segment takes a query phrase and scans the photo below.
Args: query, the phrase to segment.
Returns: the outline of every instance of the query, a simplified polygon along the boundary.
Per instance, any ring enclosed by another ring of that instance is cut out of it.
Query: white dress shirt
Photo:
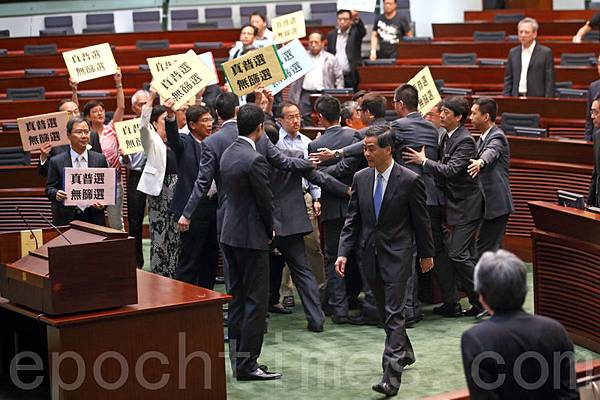
[[[70,147],[70,154],[73,168],[88,168],[88,152],[87,148],[85,149],[83,153],[79,154],[74,151],[72,147]],[[76,206],[81,210],[83,211],[89,206],[80,205]]]
[[[350,28],[343,32],[338,29],[337,33],[336,48],[336,52],[335,56],[339,63],[343,73],[347,73],[350,72],[350,67],[348,58],[346,52],[346,47],[349,35]]]
[[[491,130],[494,126],[494,125],[490,126],[485,132],[485,133],[482,134],[480,138],[481,142],[483,142]]]
[[[293,150],[302,151],[304,159],[308,159],[308,146],[311,141],[308,137],[298,132],[294,138],[282,128],[279,129],[279,139],[276,145],[279,149],[286,150]],[[320,199],[321,195],[321,191],[320,187],[309,182],[304,178],[302,178],[303,191],[309,191],[313,200]]]
[[[251,139],[245,136],[241,135],[239,135],[240,138],[246,141],[251,144],[252,148],[256,151],[256,146],[255,142]]]
[[[383,178],[382,179],[382,200],[385,193],[385,192],[394,164],[393,159],[390,165],[382,174]],[[378,178],[378,176],[380,173],[377,169],[374,168],[374,176],[375,176],[373,188],[373,196],[375,195],[375,191],[377,186]]]
[[[304,76],[304,80],[302,85],[302,89],[310,91],[321,91],[324,89],[323,76],[324,72],[323,70],[325,59],[323,55],[323,50],[317,55],[315,56],[310,53],[309,52],[309,56],[315,66]]]
[[[518,90],[519,93],[527,93],[527,74],[533,51],[536,44],[535,39],[528,48],[521,47],[521,71]]]

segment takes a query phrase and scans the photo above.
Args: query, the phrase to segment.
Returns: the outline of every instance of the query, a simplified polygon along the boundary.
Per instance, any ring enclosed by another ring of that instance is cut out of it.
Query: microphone
[[[69,244],[73,244],[72,243],[57,227],[51,222],[41,213],[38,214],[52,227],[58,232],[60,236],[64,238]]]
[[[29,224],[27,220],[25,219],[18,206],[14,206],[15,209],[18,213],[20,217],[28,229],[31,233],[35,242],[36,248],[37,250],[39,247],[39,246],[37,238],[35,234]]]

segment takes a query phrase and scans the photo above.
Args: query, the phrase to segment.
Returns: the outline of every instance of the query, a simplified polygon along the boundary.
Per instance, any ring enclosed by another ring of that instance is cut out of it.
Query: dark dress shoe
[[[433,308],[433,313],[444,317],[460,317],[462,314],[462,310],[460,304],[456,303],[454,304],[444,303],[443,305],[436,307]]]
[[[472,306],[472,307],[462,312],[463,316],[470,317],[476,317],[481,313],[484,311],[485,311],[483,307],[479,306]]]
[[[281,303],[277,303],[269,306],[269,312],[277,314],[290,314],[293,312],[292,311],[283,306]]]
[[[257,381],[272,380],[279,379],[283,376],[279,373],[275,372],[267,372],[260,368],[257,369],[247,374],[242,374],[244,375],[238,373],[236,377],[238,381]]]
[[[484,308],[480,313],[475,316],[475,319],[478,320],[483,318],[489,316],[489,312]]]
[[[390,383],[386,382],[381,382],[377,384],[372,386],[372,389],[377,392],[383,394],[387,397],[389,397],[396,396],[398,392],[398,388],[391,385]]]
[[[225,278],[221,276],[217,276],[215,279],[215,283],[218,284],[224,284],[225,282]]]
[[[319,333],[323,332],[324,329],[322,324],[320,325],[314,325],[309,323],[307,326],[307,329],[312,332]]]
[[[349,323],[348,317],[346,316],[333,315],[331,318],[334,324],[345,324]]]
[[[377,326],[380,322],[377,320],[367,318],[363,315],[358,315],[353,317],[351,316],[347,318],[348,322],[349,323],[353,325],[370,325]]]
[[[224,337],[224,341],[225,343],[229,343],[229,339],[228,335],[225,335]]]
[[[283,298],[282,305],[285,307],[292,308],[290,307],[295,307],[295,303],[294,296],[284,296]]]

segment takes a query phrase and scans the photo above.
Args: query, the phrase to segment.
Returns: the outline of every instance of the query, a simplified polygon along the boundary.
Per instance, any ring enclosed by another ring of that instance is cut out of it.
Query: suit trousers
[[[448,254],[450,269],[451,282],[454,282],[455,287],[461,287],[466,293],[470,303],[475,306],[480,306],[478,296],[474,290],[473,279],[474,269],[476,262],[476,233],[480,224],[480,220],[475,220],[470,222],[453,226],[450,235],[448,247]],[[459,302],[458,291],[450,303],[453,304]]]
[[[444,219],[442,206],[427,206],[430,218],[432,234],[435,248],[435,253],[433,273],[437,281],[441,288],[443,303],[452,304],[458,296],[456,285],[454,281],[452,270],[450,268],[446,243],[447,242],[448,232],[443,223]]]
[[[302,126],[314,126],[312,118],[312,113],[313,109],[312,104],[310,99],[310,95],[319,92],[313,91],[307,91],[301,88],[300,101],[299,107],[301,112],[302,118]]]
[[[348,298],[346,292],[346,286],[344,278],[339,277],[335,271],[335,262],[337,258],[340,235],[345,219],[343,217],[322,222],[324,238],[325,265],[325,270],[327,282],[328,303],[334,315],[342,317],[348,316]]]
[[[217,240],[217,223],[216,218],[217,202],[216,198],[211,200],[203,199],[192,216],[189,230],[181,233],[180,237],[181,243],[179,261],[176,270],[175,279],[202,287],[213,290],[214,286],[217,267],[219,246]]]
[[[229,350],[232,369],[235,375],[240,374],[248,374],[258,368],[257,360],[261,352],[266,324],[269,283],[268,270],[268,251],[242,248],[221,244],[224,256],[227,261],[229,293],[233,298],[229,304],[228,323]]]
[[[419,283],[419,279],[417,269],[420,265],[419,259],[416,252],[416,246],[413,255],[413,266],[410,277],[408,278],[406,286],[406,301],[405,308],[406,306],[405,315],[406,319],[411,320],[415,319],[421,316],[422,312],[421,305],[418,295]]]
[[[127,186],[128,191],[127,194],[128,219],[129,235],[135,237],[136,257],[136,261],[138,268],[142,268],[144,264],[142,241],[143,233],[143,222],[146,206],[146,194],[137,190],[137,187],[142,174],[142,171],[130,170],[128,171]]]
[[[485,251],[496,251],[501,248],[505,230],[510,214],[506,214],[496,218],[490,219],[484,219],[479,230],[479,236],[477,244],[478,259]]]
[[[281,271],[285,260],[290,271],[292,279],[300,297],[308,323],[312,326],[322,326],[324,321],[324,315],[320,305],[320,300],[319,291],[316,280],[308,264],[303,238],[301,234],[286,236],[276,236],[274,240],[274,246],[281,252],[282,257],[271,254],[270,260],[276,264],[270,266],[276,270]],[[277,282],[277,277],[272,275],[274,279],[270,288],[270,304],[276,304],[279,300],[279,295],[278,291],[281,280],[281,272],[279,272],[279,279]]]
[[[390,383],[394,387],[399,387],[401,375],[404,367],[415,362],[415,357],[411,342],[406,332],[406,323],[404,313],[406,298],[406,290],[407,282],[410,272],[401,277],[399,281],[395,282],[384,282],[381,276],[380,270],[385,267],[376,260],[377,268],[377,273],[374,280],[369,280],[369,284],[372,290],[380,317],[383,322],[386,335],[384,350],[382,359],[383,377],[382,381]]]
[[[312,197],[309,193],[305,193],[305,202],[308,214],[313,230],[312,232],[304,236],[304,240],[309,264],[317,281],[318,287],[324,287],[325,282],[324,259],[321,249],[321,245],[319,233],[318,221],[314,213],[312,202]]]
[[[106,207],[108,222],[109,227],[119,230],[124,230],[123,217],[123,199],[124,195],[123,191],[123,187],[121,178],[121,174],[117,171],[116,194],[116,201],[115,205],[111,205]]]

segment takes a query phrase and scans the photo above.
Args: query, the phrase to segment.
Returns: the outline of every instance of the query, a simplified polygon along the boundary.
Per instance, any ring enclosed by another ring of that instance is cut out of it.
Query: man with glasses
[[[362,40],[366,34],[366,29],[357,11],[343,10],[337,10],[337,28],[330,31],[327,35],[327,51],[335,55],[341,67],[344,77],[344,83],[345,87],[353,88],[356,91],[358,87],[359,80],[357,68],[362,62],[361,50]]]
[[[58,226],[68,225],[72,220],[78,220],[104,226],[105,222],[104,215],[104,206],[97,204],[89,206],[65,206],[63,201],[67,199],[67,194],[64,190],[64,168],[109,168],[104,154],[87,149],[90,139],[90,128],[87,121],[79,117],[73,117],[67,124],[67,135],[70,141],[69,150],[60,153],[49,159],[48,176],[46,187],[46,194],[52,204],[52,213],[53,223]]]
[[[594,135],[594,168],[589,191],[588,202],[588,206],[600,207],[600,176],[598,172],[600,167],[599,165],[600,161],[600,140],[598,130]],[[590,113],[593,123],[595,129],[600,128],[600,95],[597,95],[592,103]]]

